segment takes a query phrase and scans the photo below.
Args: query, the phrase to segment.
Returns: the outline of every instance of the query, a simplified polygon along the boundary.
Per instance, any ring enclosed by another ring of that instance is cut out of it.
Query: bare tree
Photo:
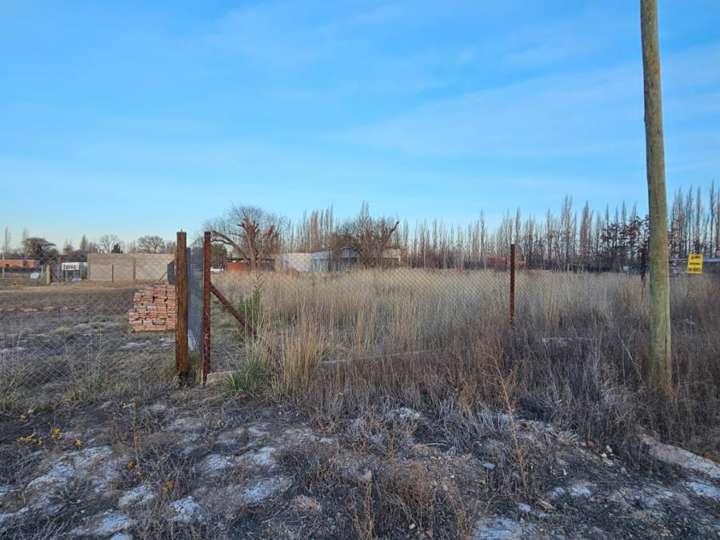
[[[580,256],[583,267],[586,267],[591,257],[592,249],[592,239],[591,235],[592,231],[592,212],[588,203],[587,200],[583,208],[580,226]]]
[[[371,218],[367,203],[363,203],[360,213],[356,218],[343,224],[337,234],[332,249],[337,253],[348,248],[354,250],[358,255],[360,263],[366,267],[374,267],[382,265],[384,252],[390,245],[400,223],[398,220],[383,217],[379,218]]]
[[[715,187],[715,183],[714,179],[711,183],[709,191],[709,234],[708,251],[711,257],[715,254],[716,248],[716,243],[717,239],[715,235],[716,214],[717,206],[717,195]]]
[[[233,206],[228,212],[226,216],[210,226],[216,240],[228,246],[239,256],[247,260],[251,271],[257,270],[263,260],[279,252],[281,239],[280,235],[283,223],[280,218],[259,208],[251,206]]]
[[[9,228],[6,226],[4,229],[4,236],[2,254],[2,260],[4,261],[7,257],[9,253],[11,242],[11,234]],[[5,264],[2,264],[2,277],[5,278]]]
[[[166,244],[163,238],[159,236],[150,235],[140,237],[137,241],[137,251],[144,253],[160,253],[164,252],[166,248]]]
[[[720,255],[720,197],[716,192],[715,194],[713,207],[711,221],[714,225],[714,235],[715,241],[713,247],[712,255],[716,256]],[[713,184],[714,187],[714,181]]]
[[[9,254],[11,246],[11,233],[10,228],[6,226],[4,229],[3,250],[3,255],[6,256]]]
[[[120,239],[116,235],[112,234],[108,234],[101,236],[98,240],[98,244],[99,248],[102,253],[108,254],[112,252],[115,246],[120,244]]]

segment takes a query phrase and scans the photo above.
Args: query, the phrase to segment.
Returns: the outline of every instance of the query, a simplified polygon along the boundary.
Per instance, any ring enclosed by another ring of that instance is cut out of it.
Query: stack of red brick
[[[158,331],[162,332],[174,330],[176,323],[176,299],[174,285],[155,285],[142,289],[134,294],[133,308],[128,313],[131,331],[138,332]]]

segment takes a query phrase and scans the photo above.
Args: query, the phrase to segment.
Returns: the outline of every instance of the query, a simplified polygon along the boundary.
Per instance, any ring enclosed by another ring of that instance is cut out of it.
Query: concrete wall
[[[113,267],[112,263],[106,263],[96,262],[88,265],[88,280],[93,281],[105,281],[109,282],[113,281]]]
[[[282,265],[284,270],[293,270],[299,272],[310,272],[312,269],[312,254],[308,253],[294,252],[296,253],[286,253],[282,255]]]
[[[132,254],[135,258],[136,281],[167,281],[167,267],[174,259],[174,254]]]
[[[167,282],[167,266],[175,257],[171,254],[88,254],[88,277],[89,281],[120,282],[145,281],[162,282]]]

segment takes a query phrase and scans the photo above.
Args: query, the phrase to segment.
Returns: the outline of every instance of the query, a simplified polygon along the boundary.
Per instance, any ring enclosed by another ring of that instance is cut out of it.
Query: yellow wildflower
[[[36,434],[33,432],[32,434],[25,436],[19,437],[18,442],[26,444],[31,443],[35,441]]]

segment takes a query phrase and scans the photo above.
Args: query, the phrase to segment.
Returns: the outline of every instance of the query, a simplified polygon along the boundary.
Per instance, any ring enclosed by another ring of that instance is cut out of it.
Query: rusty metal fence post
[[[203,371],[202,375],[203,385],[207,380],[207,376],[211,368],[211,265],[212,253],[211,244],[212,240],[211,236],[211,232],[205,232],[203,242],[203,306],[202,321],[203,347]]]
[[[188,336],[188,276],[187,253],[186,245],[187,241],[185,232],[177,231],[175,263],[175,283],[177,318],[175,339],[176,341],[176,372],[180,379],[184,380],[188,379],[190,371]]]
[[[516,272],[516,246],[513,242],[510,247],[510,292],[509,305],[510,323],[513,324],[515,315],[515,290],[516,282],[515,284]]]

